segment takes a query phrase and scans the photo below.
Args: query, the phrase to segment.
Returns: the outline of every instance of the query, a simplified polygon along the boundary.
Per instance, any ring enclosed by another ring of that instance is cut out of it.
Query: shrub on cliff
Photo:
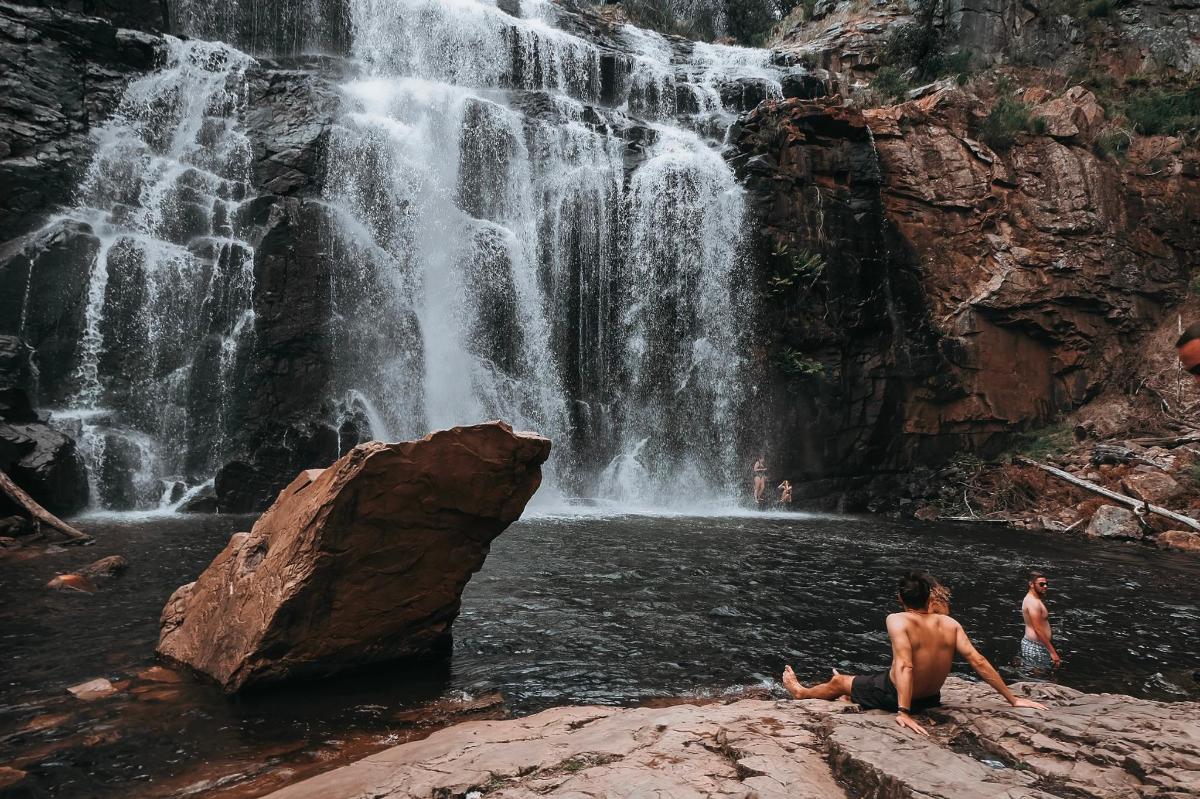
[[[947,75],[958,75],[964,78],[970,73],[972,57],[969,51],[952,49],[953,44],[937,21],[937,3],[922,0],[914,13],[915,21],[898,27],[889,34],[883,56],[884,63],[903,72],[911,70],[917,81],[932,81]]]
[[[1044,118],[1032,116],[1030,106],[1011,96],[1001,95],[987,116],[980,125],[979,137],[994,150],[1003,150],[1009,148],[1014,142],[1017,134],[1023,132],[1043,133],[1046,126]]]
[[[1200,85],[1194,85],[1184,90],[1153,89],[1131,95],[1125,107],[1125,114],[1138,132],[1148,135],[1165,134],[1170,135],[1200,131]]]

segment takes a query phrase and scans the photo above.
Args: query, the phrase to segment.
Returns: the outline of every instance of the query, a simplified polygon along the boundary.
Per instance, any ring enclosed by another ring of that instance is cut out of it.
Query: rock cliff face
[[[374,442],[358,446],[327,469],[302,472],[247,533],[238,533],[197,580],[178,589],[164,607],[158,653],[213,677],[226,691],[297,677],[322,675],[373,663],[428,654],[447,641],[467,581],[482,565],[491,541],[519,516],[541,482],[540,466],[549,455],[550,441],[533,433],[517,433],[499,422],[432,433],[423,440],[387,445]]]
[[[45,416],[34,410],[32,395],[34,376],[30,360],[31,348],[18,338],[0,335],[0,470],[8,475],[38,503],[56,513],[70,513],[85,507],[88,499],[88,484],[82,461],[71,438],[47,425]],[[14,510],[6,498],[0,496],[0,516],[6,516]]]
[[[913,102],[860,113],[825,104],[794,101],[762,105],[744,120],[737,140],[749,186],[762,205],[766,282],[796,273],[799,253],[822,254],[825,269],[767,295],[764,360],[779,373],[775,435],[790,442],[787,430],[804,430],[797,445],[780,449],[800,455],[784,469],[836,463],[851,473],[870,463],[893,469],[944,459],[957,450],[995,452],[1014,430],[1047,422],[1097,396],[1106,387],[1137,373],[1140,341],[1164,321],[1166,310],[1183,301],[1197,257],[1196,221],[1200,216],[1200,162],[1195,151],[1164,137],[1142,140],[1122,164],[1100,157],[1087,146],[1089,125],[1104,114],[1086,90],[1031,95],[1048,120],[1045,135],[1025,135],[1008,151],[996,152],[973,136],[985,106],[958,88],[944,88]]]
[[[1195,771],[1200,762],[1200,736],[1194,703],[1161,704],[1108,695],[1090,695],[1048,684],[1026,684],[1023,691],[1052,706],[1048,713],[1003,709],[989,688],[952,678],[943,694],[945,706],[928,714],[935,723],[930,737],[915,736],[897,727],[892,713],[854,713],[845,702],[743,700],[735,703],[630,709],[567,706],[519,720],[471,722],[434,733],[426,740],[391,748],[353,764],[270,794],[271,799],[336,799],[353,796],[406,797],[487,795],[507,798],[547,796],[718,796],[826,799],[849,796],[962,799],[1086,797],[1097,799],[1182,798],[1200,790]]]

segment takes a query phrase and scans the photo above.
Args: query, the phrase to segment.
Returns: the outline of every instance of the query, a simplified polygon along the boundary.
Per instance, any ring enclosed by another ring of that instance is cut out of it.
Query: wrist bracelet
[[[904,713],[908,715],[912,714],[911,708],[902,707],[898,707],[897,712],[900,713]]]

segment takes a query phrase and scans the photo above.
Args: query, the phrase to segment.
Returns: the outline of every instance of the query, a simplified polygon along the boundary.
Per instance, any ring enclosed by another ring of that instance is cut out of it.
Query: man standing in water
[[[1021,664],[1032,669],[1046,670],[1059,667],[1062,662],[1052,642],[1052,633],[1048,618],[1048,611],[1044,601],[1048,586],[1048,579],[1040,572],[1030,572],[1027,592],[1022,603],[1022,613],[1025,624],[1024,636],[1021,642]]]
[[[853,676],[836,673],[827,683],[805,688],[797,679],[790,665],[785,667],[782,684],[793,698],[833,700],[846,696],[864,708],[895,711],[897,724],[922,735],[929,734],[912,717],[912,711],[940,705],[940,690],[950,671],[956,652],[964,658],[984,681],[1004,697],[1012,706],[1045,710],[1045,705],[1014,695],[992,665],[974,647],[957,621],[931,609],[931,594],[937,581],[925,573],[910,572],[899,580],[898,596],[904,611],[887,616],[886,626],[892,646],[892,664],[890,670],[869,675]]]

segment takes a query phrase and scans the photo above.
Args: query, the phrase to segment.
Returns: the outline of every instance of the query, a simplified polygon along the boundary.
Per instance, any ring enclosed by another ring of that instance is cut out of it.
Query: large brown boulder
[[[371,442],[357,446],[327,469],[302,472],[247,533],[238,533],[196,581],[176,590],[162,613],[159,654],[208,674],[230,693],[252,684],[327,674],[366,664],[427,654],[446,640],[468,578],[483,565],[491,541],[519,516],[541,482],[540,466],[550,454],[550,441],[534,433],[516,433],[501,421],[435,432],[421,440],[391,444]]]

